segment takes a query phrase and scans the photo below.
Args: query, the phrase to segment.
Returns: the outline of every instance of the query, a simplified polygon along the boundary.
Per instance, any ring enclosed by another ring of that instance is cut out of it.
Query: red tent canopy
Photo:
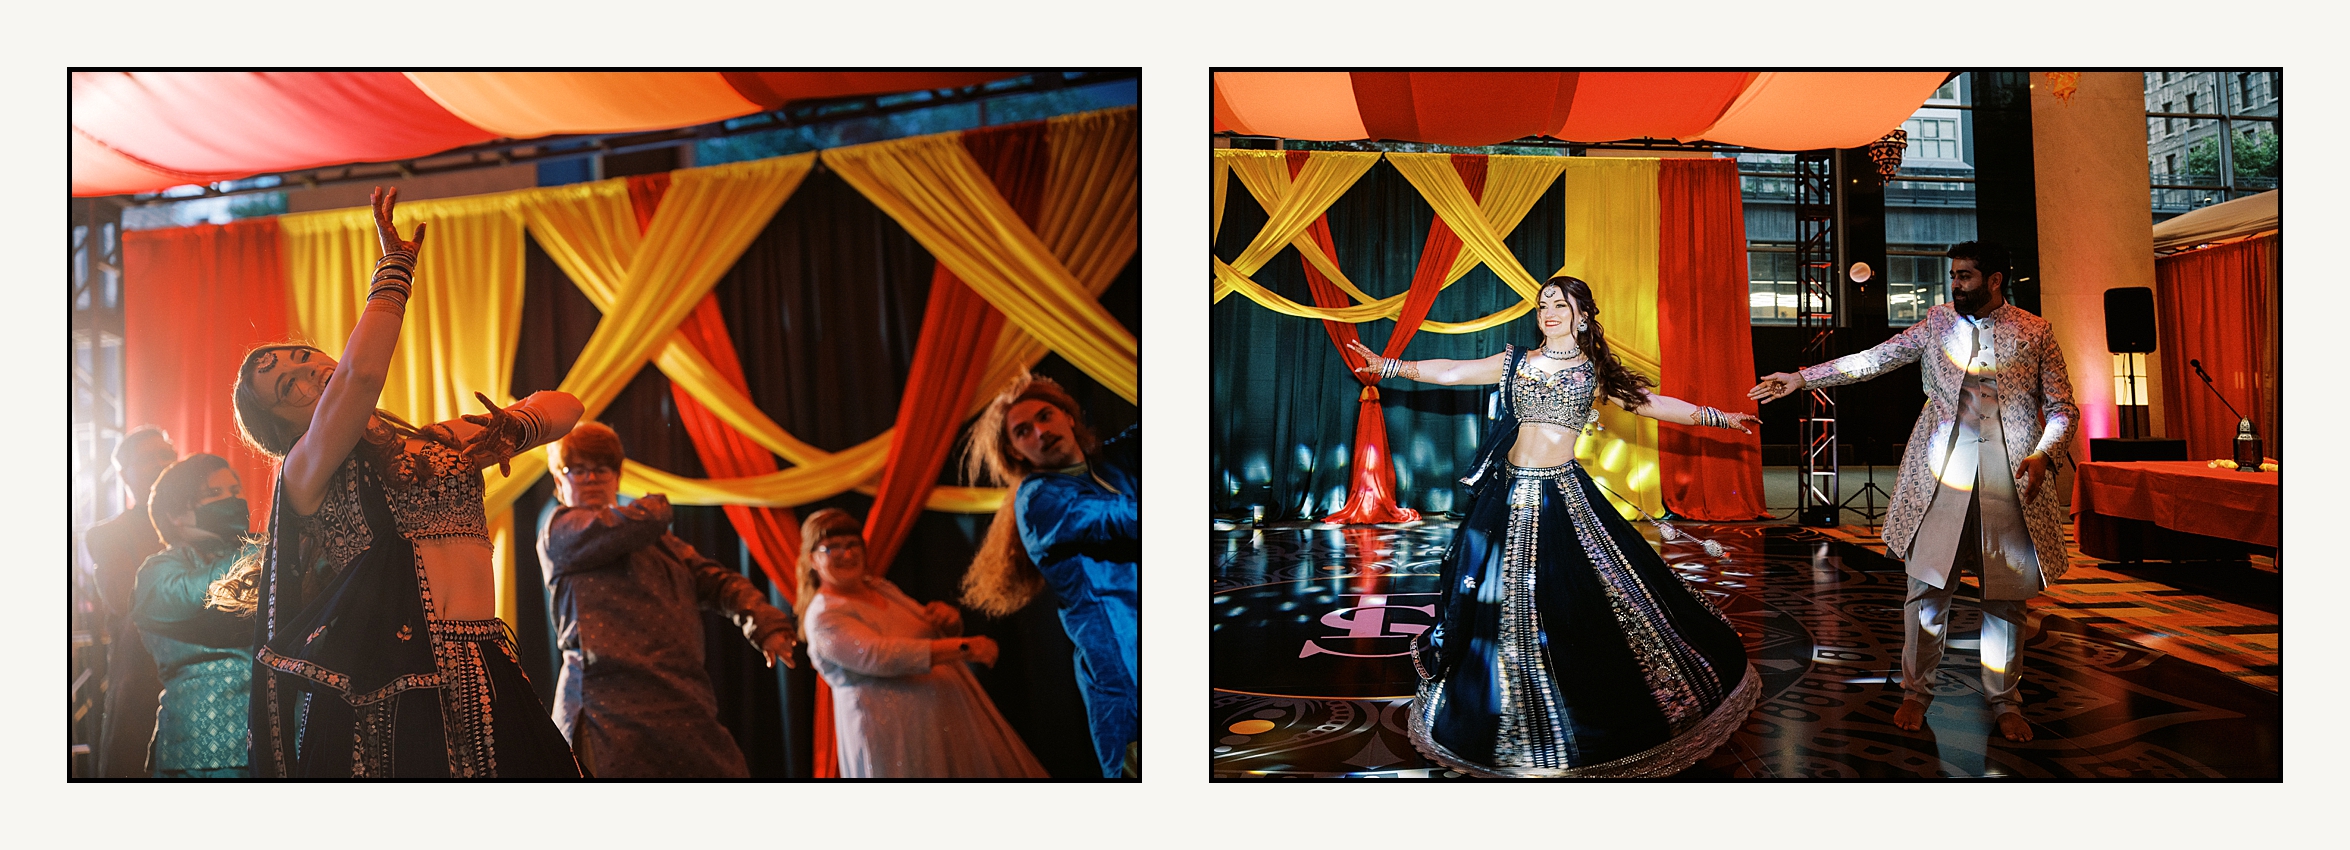
[[[1943,71],[1869,72],[1219,72],[1214,75],[1213,111],[1215,131],[1311,140],[1379,139],[1477,146],[1539,136],[1589,143],[1642,139],[1704,141],[1774,150],[1861,147],[1899,126],[1949,75]]]
[[[531,138],[553,134],[629,132],[697,125],[774,109],[794,100],[962,87],[1020,75],[1019,71],[958,72],[162,72],[79,72],[72,74],[72,194],[77,197],[132,193],[315,167],[420,157],[500,138]]]

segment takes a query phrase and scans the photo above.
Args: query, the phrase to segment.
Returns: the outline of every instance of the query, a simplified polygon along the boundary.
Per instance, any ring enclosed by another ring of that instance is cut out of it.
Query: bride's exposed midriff
[[[1515,441],[1506,459],[1513,465],[1528,468],[1544,468],[1563,465],[1575,459],[1576,441],[1580,433],[1564,426],[1550,423],[1527,422],[1520,425]]]
[[[424,569],[432,596],[435,618],[443,620],[479,620],[497,616],[492,547],[488,541],[472,537],[447,537],[416,542],[415,549]]]

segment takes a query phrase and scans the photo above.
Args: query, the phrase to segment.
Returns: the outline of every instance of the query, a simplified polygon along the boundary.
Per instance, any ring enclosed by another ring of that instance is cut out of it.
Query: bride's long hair
[[[1655,385],[1653,381],[1623,365],[1609,346],[1589,284],[1581,279],[1562,274],[1549,279],[1537,292],[1555,288],[1574,303],[1585,319],[1585,327],[1574,332],[1576,344],[1594,361],[1599,395],[1615,400],[1621,406],[1628,409],[1645,404],[1649,399],[1649,388]]]

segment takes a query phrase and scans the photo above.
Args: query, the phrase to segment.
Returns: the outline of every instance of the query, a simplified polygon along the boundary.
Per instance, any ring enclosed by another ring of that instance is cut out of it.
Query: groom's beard
[[[1973,315],[1987,302],[1988,291],[1979,289],[1972,291],[1953,291],[1952,304],[1957,311],[1963,315]]]

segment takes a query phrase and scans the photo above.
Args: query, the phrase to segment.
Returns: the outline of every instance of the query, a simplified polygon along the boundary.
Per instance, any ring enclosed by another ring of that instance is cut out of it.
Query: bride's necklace
[[[1570,348],[1563,352],[1552,350],[1547,342],[1540,352],[1544,357],[1555,360],[1571,360],[1581,356],[1582,350],[1570,342]]]

